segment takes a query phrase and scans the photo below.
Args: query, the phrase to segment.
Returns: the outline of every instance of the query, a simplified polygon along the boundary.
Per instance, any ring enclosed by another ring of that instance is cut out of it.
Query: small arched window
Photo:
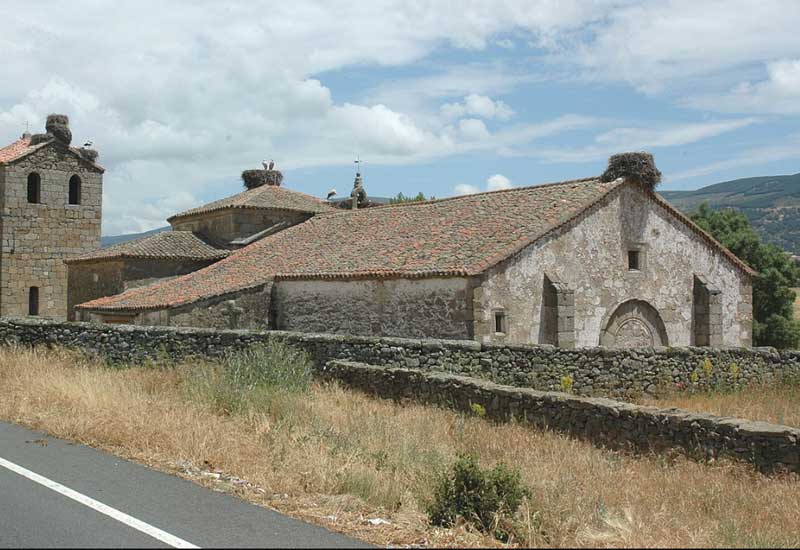
[[[31,316],[39,316],[39,287],[29,287],[29,310],[28,314]]]
[[[39,173],[33,172],[28,175],[27,182],[27,199],[28,203],[37,204],[41,202],[41,179]]]
[[[68,203],[71,205],[77,205],[81,204],[81,178],[77,175],[73,175],[69,181],[69,192]]]

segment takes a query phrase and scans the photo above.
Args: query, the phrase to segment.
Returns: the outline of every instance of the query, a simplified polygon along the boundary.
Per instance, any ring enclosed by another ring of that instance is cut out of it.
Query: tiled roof
[[[5,164],[11,162],[27,155],[45,146],[51,142],[45,142],[31,146],[29,136],[24,136],[14,142],[0,149],[0,164]]]
[[[170,222],[179,218],[216,211],[229,208],[249,208],[264,209],[268,208],[313,213],[318,213],[334,211],[334,207],[321,199],[279,186],[264,185],[259,187],[242,192],[174,215],[166,220]]]
[[[462,276],[477,274],[572,218],[603,197],[621,182],[602,183],[593,179],[478,194],[427,202],[324,214],[265,238],[236,252],[221,262],[172,281],[141,288],[121,296],[102,298],[81,306],[93,309],[153,309],[182,304],[255,286],[274,278],[328,278]]]
[[[103,260],[129,258],[162,259],[218,260],[228,256],[231,251],[216,247],[200,236],[188,231],[165,231],[160,233],[135,240],[125,242],[65,260],[66,263],[77,263]]]
[[[81,305],[84,309],[107,310],[163,309],[258,286],[274,279],[311,279],[456,276],[477,275],[574,219],[623,184],[624,180],[603,183],[594,178],[553,184],[491,192],[426,202],[381,207],[321,215],[261,240],[208,267],[176,279],[133,290],[122,295],[101,298]],[[750,269],[681,214],[681,219],[729,257],[740,269]],[[652,197],[661,203],[666,201],[651,193]]]
[[[31,140],[30,135],[25,135],[14,142],[0,149],[0,165],[10,163],[20,159],[54,142],[54,139],[33,145],[29,144]],[[78,149],[73,147],[68,147],[68,150],[85,162],[86,162],[102,172],[104,171],[104,168],[95,162],[90,161],[82,156]]]

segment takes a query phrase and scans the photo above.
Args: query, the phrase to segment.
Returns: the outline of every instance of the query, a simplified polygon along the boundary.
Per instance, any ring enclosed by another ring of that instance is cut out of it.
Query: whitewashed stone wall
[[[575,346],[580,347],[598,346],[602,332],[615,310],[622,304],[631,300],[643,301],[654,307],[664,322],[669,346],[693,346],[692,319],[694,274],[700,274],[721,291],[722,321],[722,344],[728,346],[751,346],[752,318],[752,291],[749,277],[677,219],[652,200],[634,184],[628,184],[582,216],[581,220],[550,238],[526,249],[515,257],[491,269],[476,296],[476,334],[481,341],[514,344],[544,342],[542,330],[542,298],[545,274],[574,289],[574,318]],[[643,265],[641,271],[629,271],[627,253],[630,247],[641,248]],[[504,334],[495,334],[493,314],[504,310],[508,329]]]

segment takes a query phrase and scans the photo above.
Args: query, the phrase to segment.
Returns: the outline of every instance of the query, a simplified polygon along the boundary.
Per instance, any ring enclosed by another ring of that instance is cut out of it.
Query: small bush
[[[243,391],[248,391],[258,388],[271,387],[293,392],[306,390],[310,384],[312,373],[310,360],[306,353],[278,341],[269,341],[263,344],[259,344],[242,351],[235,352],[226,356],[222,363],[226,376],[233,386]]]
[[[484,406],[478,403],[471,403],[470,407],[473,413],[477,416],[482,418],[486,416],[486,410]]]
[[[306,353],[281,342],[270,341],[228,355],[217,365],[211,365],[195,370],[189,392],[202,401],[210,402],[221,412],[229,414],[240,413],[252,408],[268,410],[281,405],[282,399],[293,394],[306,391],[310,385],[312,377],[312,362]]]
[[[574,381],[571,375],[562,376],[561,381],[560,390],[565,393],[572,393],[574,384]]]
[[[454,525],[459,517],[484,532],[492,533],[499,538],[506,539],[511,532],[508,528],[509,520],[517,510],[525,497],[529,496],[529,491],[522,485],[519,471],[509,469],[501,463],[491,470],[482,470],[475,457],[468,455],[461,455],[453,465],[450,471],[440,476],[434,488],[433,499],[427,510],[430,522],[434,525],[449,527]]]

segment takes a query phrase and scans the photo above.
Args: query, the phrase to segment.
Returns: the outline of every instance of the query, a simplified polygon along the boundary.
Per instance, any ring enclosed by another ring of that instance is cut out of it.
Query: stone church
[[[562,347],[719,346],[750,346],[752,327],[752,280],[756,273],[653,191],[659,175],[648,154],[614,155],[604,176],[416,203],[371,207],[358,174],[348,208],[282,186],[282,174],[271,170],[245,170],[245,191],[170,217],[171,231],[107,248],[99,249],[103,170],[93,149],[72,147],[67,116],[50,115],[43,134],[25,135],[0,151],[0,315],[72,318],[105,323],[267,329],[428,338],[471,339],[486,343],[549,344]]]
[[[176,234],[70,259],[71,266],[83,266],[82,281],[103,280],[103,269],[115,270],[118,294],[96,298],[75,306],[79,317],[87,321],[182,326],[265,329],[428,338],[472,339],[487,343],[555,345],[559,347],[750,346],[752,327],[752,270],[654,191],[653,173],[659,175],[648,154],[615,155],[604,176],[423,202],[338,211],[322,201],[273,185],[261,186],[170,218]],[[174,250],[186,248],[187,273],[175,278],[176,266],[154,275],[158,281],[141,286],[152,278],[132,268],[134,257],[173,262]]]
[[[67,292],[67,267],[63,260],[97,249],[100,245],[102,184],[104,169],[96,163],[97,152],[91,149],[72,147],[68,118],[62,115],[52,115],[47,118],[46,133],[32,135],[27,133],[0,151],[0,316],[14,317],[32,315],[40,315],[55,318],[66,318],[68,313]]]

